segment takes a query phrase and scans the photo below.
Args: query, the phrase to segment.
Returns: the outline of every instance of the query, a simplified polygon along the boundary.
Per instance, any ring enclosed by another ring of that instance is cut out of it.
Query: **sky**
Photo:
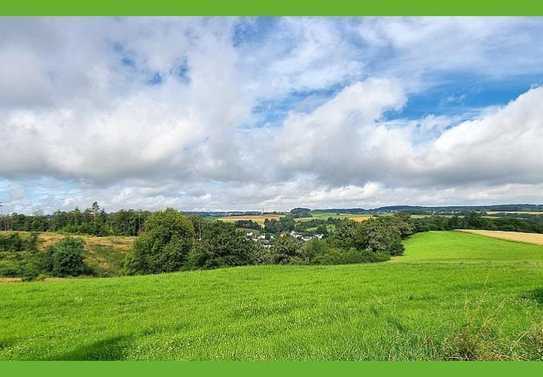
[[[543,20],[539,18],[450,17],[418,18],[343,18],[339,17],[283,18],[5,18],[0,18],[0,200],[3,212],[33,213],[86,208],[95,200],[108,211],[131,208],[156,209],[171,207],[187,211],[284,210],[301,206],[312,208],[371,208],[386,205],[474,205],[516,203],[543,203]]]

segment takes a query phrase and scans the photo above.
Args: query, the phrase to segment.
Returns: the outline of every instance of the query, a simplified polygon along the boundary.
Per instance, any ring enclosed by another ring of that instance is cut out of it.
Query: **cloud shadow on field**
[[[15,344],[15,340],[10,338],[6,339],[0,339],[0,351],[4,349],[12,346]]]
[[[543,305],[543,288],[538,288],[531,291],[530,291],[523,295],[523,298],[526,298],[535,301],[537,304],[542,305]]]
[[[124,352],[132,342],[132,337],[128,336],[115,336],[98,341],[85,345],[76,348],[72,351],[51,357],[49,360],[60,360],[81,361],[100,360],[109,361],[126,359],[126,353]]]

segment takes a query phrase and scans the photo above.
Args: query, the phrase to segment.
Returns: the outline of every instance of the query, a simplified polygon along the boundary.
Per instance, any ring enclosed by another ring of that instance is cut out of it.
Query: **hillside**
[[[74,237],[81,238],[85,244],[85,262],[98,274],[102,276],[111,276],[120,275],[122,264],[126,255],[129,251],[136,237],[118,236],[98,237],[86,235],[77,235],[63,234],[51,232],[41,232],[38,237],[38,250],[43,251],[49,246],[66,237]],[[23,237],[29,237],[31,232],[16,232]],[[0,231],[0,234],[8,234],[14,232],[8,232]],[[20,280],[18,279],[9,279],[12,280]]]
[[[405,205],[397,205],[378,207],[369,209],[359,208],[337,209],[338,208],[328,209],[319,209],[313,210],[318,212],[335,213],[350,213],[354,214],[385,213],[396,212],[419,213],[453,213],[477,211],[482,212],[496,212],[500,213],[507,212],[543,213],[543,205],[539,204],[501,204],[499,205],[470,205],[448,206],[427,206]]]
[[[456,232],[430,232],[417,235],[407,241],[407,255],[389,263],[366,265],[318,266],[258,266],[146,276],[100,279],[77,279],[19,284],[0,284],[2,307],[0,314],[0,359],[223,359],[246,360],[290,359],[349,360],[480,359],[541,359],[543,344],[543,247],[516,243]]]

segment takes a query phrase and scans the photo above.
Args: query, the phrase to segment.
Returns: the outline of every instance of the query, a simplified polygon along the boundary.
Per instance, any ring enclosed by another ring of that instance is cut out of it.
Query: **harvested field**
[[[514,232],[508,231],[500,231],[478,230],[462,229],[458,231],[471,233],[496,238],[507,240],[527,243],[539,245],[543,245],[543,234],[533,233]]]
[[[352,215],[348,216],[348,218],[356,222],[363,222],[368,220],[372,216],[368,215]]]

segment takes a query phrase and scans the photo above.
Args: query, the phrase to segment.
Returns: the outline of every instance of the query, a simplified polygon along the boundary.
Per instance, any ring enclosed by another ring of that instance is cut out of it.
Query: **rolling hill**
[[[416,235],[406,242],[406,255],[388,263],[365,265],[322,266],[260,266],[130,277],[99,279],[71,279],[42,282],[0,284],[0,359],[65,360],[173,359],[226,360],[415,360],[458,359],[542,359],[543,344],[543,247],[454,232],[429,232]]]

